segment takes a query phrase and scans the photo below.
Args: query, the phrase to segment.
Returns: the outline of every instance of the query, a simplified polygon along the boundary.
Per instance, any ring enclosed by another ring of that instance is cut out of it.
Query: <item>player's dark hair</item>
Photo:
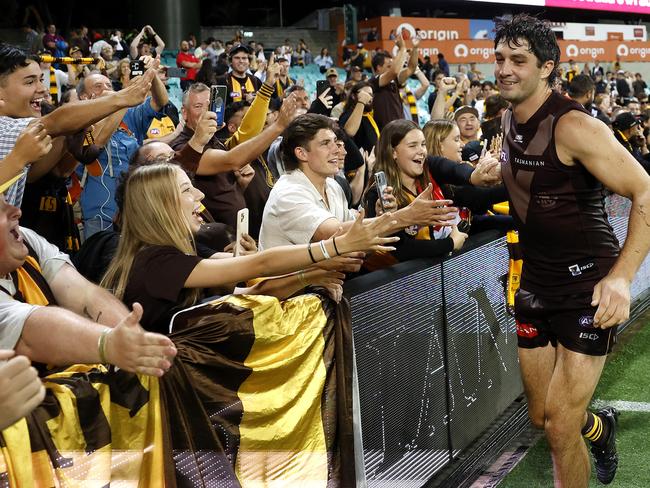
[[[287,171],[291,171],[299,168],[299,163],[293,151],[298,147],[306,147],[314,138],[319,130],[324,129],[334,129],[334,124],[332,120],[324,115],[316,114],[304,114],[294,119],[284,132],[280,150],[281,150],[282,160]]]
[[[541,67],[544,62],[551,61],[554,63],[554,67],[547,79],[548,85],[552,87],[557,76],[560,58],[560,51],[555,34],[548,23],[535,17],[525,14],[518,14],[510,18],[499,18],[495,19],[496,28],[494,46],[504,42],[511,46],[521,47],[524,40],[528,43],[529,51],[535,55],[537,59],[537,66]]]

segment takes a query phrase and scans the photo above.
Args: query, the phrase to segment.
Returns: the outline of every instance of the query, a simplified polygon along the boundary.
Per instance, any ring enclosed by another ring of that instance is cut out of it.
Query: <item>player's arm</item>
[[[595,326],[605,328],[624,322],[629,316],[630,297],[629,286],[641,264],[650,250],[650,177],[633,157],[615,138],[611,131],[600,121],[584,113],[572,111],[561,118],[556,127],[555,133],[558,155],[563,163],[571,165],[581,161],[585,168],[608,188],[616,193],[632,200],[632,208],[630,213],[627,237],[619,257],[607,276],[597,284],[594,290],[592,305],[599,305],[594,320]]]

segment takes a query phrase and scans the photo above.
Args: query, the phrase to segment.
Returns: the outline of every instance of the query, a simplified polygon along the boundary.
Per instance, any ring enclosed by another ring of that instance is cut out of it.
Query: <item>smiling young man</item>
[[[503,116],[502,176],[509,194],[511,213],[519,230],[524,263],[521,285],[515,303],[521,373],[528,401],[529,415],[534,425],[545,430],[552,454],[556,487],[587,487],[590,473],[589,457],[580,433],[589,439],[599,481],[612,482],[618,463],[615,444],[617,411],[610,406],[595,414],[586,410],[600,377],[606,356],[615,342],[617,325],[628,319],[630,304],[630,284],[650,245],[650,179],[633,157],[616,141],[607,126],[591,116],[579,104],[552,91],[560,54],[555,35],[547,24],[525,14],[498,23],[495,38],[495,74],[500,94],[513,105]],[[607,219],[604,207],[604,186],[632,200],[627,239],[622,250]]]
[[[319,114],[305,114],[294,119],[284,133],[281,145],[282,159],[287,173],[281,176],[271,191],[264,210],[259,242],[260,249],[292,244],[304,244],[329,238],[341,228],[345,230],[353,224],[356,212],[350,210],[343,190],[333,177],[338,173],[340,152],[332,120]],[[408,206],[393,213],[396,222],[395,231],[411,225],[443,225],[454,218],[457,209],[443,206],[430,199],[430,191],[422,194]]]
[[[121,109],[141,104],[149,90],[154,73],[147,74],[126,89],[95,100],[67,104],[41,118],[41,103],[47,94],[42,81],[43,74],[37,61],[18,48],[5,44],[0,44],[0,159],[4,158],[11,150],[20,134],[34,118],[39,118],[46,131],[53,139],[53,148],[49,153],[37,161],[33,161],[25,166],[23,176],[5,193],[6,201],[20,207],[28,172],[31,180],[36,179],[49,171],[60,159],[65,149],[64,138],[59,136],[72,134],[92,124]]]

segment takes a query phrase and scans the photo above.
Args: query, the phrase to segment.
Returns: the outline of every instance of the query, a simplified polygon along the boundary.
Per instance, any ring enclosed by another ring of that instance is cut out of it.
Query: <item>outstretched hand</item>
[[[125,371],[160,377],[169,370],[177,351],[172,341],[164,335],[145,331],[139,324],[143,313],[142,305],[134,302],[132,311],[112,330],[107,335],[105,348],[107,361]]]

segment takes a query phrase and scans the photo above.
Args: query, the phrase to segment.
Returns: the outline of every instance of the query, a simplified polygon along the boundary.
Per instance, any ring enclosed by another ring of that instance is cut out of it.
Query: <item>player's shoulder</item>
[[[570,110],[562,115],[557,121],[555,128],[555,137],[557,141],[566,143],[570,145],[586,143],[591,144],[598,140],[597,138],[602,137],[603,131],[609,131],[606,125],[600,120],[591,115],[579,110]]]

